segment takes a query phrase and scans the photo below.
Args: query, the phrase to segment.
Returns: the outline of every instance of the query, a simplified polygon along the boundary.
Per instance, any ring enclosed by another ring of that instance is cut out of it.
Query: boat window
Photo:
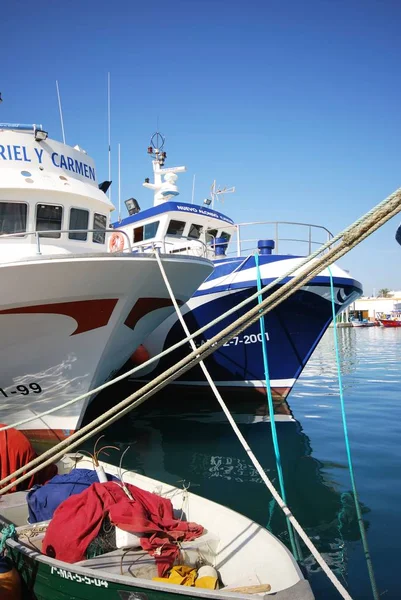
[[[89,211],[75,208],[71,208],[70,215],[69,230],[75,230],[79,229],[86,230],[88,229],[89,217]],[[82,233],[73,232],[69,233],[69,239],[87,241],[87,230]]]
[[[26,231],[27,211],[27,204],[15,202],[0,202],[0,235],[19,233]]]
[[[106,216],[98,213],[94,213],[93,229],[100,230],[105,230],[106,228],[107,220]],[[105,243],[105,234],[101,231],[94,231],[93,234],[93,242],[103,244]]]
[[[153,238],[156,236],[159,224],[159,220],[155,222],[149,223],[145,225],[144,226],[144,238],[145,240]]]
[[[36,212],[36,231],[42,232],[39,237],[54,238],[60,238],[61,234],[63,209],[61,206],[45,204],[38,204]]]
[[[185,226],[186,223],[181,221],[175,220],[170,220],[169,227],[168,225],[167,235],[182,236]]]
[[[226,232],[222,231],[222,232],[219,237],[223,238],[228,243],[230,240],[231,236],[232,235]]]
[[[206,234],[206,241],[207,243],[214,242],[214,241],[217,236],[217,229],[207,229]]]
[[[188,235],[189,238],[198,239],[199,239],[203,229],[203,226],[195,224],[191,224],[190,227]]]
[[[143,226],[139,226],[141,227],[134,228],[133,233],[133,241],[134,243],[143,241]]]
[[[158,228],[160,221],[156,221],[136,228],[133,231],[133,243],[144,241],[142,240],[148,240],[153,238],[156,236]]]

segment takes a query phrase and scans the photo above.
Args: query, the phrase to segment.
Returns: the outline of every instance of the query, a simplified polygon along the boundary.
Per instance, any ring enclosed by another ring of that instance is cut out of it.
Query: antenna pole
[[[110,109],[111,105],[110,82],[110,72],[108,72],[108,180],[111,181],[111,111]],[[111,202],[111,185],[108,191],[109,199]]]
[[[196,175],[195,173],[193,177],[192,194],[192,199],[191,203],[194,204],[194,199],[195,185],[195,181]]]
[[[121,220],[121,180],[120,173],[121,175],[120,166],[120,142],[118,145],[118,212],[118,218],[120,222]]]
[[[64,145],[66,143],[65,138],[65,133],[64,126],[62,108],[58,82],[56,79],[56,87],[58,99],[59,110],[61,125],[63,141]]]

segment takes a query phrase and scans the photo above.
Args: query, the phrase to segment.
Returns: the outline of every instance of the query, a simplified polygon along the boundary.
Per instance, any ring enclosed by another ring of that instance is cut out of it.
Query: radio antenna
[[[111,181],[111,105],[110,82],[110,72],[108,72],[108,128],[108,180]],[[111,202],[111,185],[108,191],[109,199]]]
[[[60,116],[61,127],[62,133],[63,141],[64,145],[66,143],[65,138],[65,134],[63,116],[61,103],[61,99],[59,89],[58,81],[56,79],[56,87],[58,99],[59,112]]]
[[[192,199],[191,203],[194,204],[194,200],[195,186],[195,182],[196,174],[193,175],[192,193]]]
[[[121,221],[121,183],[120,156],[120,142],[118,145],[118,219],[120,223]]]

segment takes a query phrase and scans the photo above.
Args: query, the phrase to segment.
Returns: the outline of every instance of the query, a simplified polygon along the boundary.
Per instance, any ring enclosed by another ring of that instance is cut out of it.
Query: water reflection
[[[196,410],[196,406],[185,412],[171,401],[168,405],[156,398],[107,430],[107,443],[119,446],[122,450],[131,445],[123,466],[179,486],[190,485],[191,491],[228,506],[268,527],[287,544],[288,538],[285,520],[230,427],[217,410]],[[345,575],[346,556],[343,542],[360,539],[352,497],[340,492],[338,484],[329,477],[330,466],[313,457],[311,443],[299,422],[277,423],[288,503],[297,518],[330,564]],[[242,432],[272,481],[278,487],[277,476],[269,424],[260,422],[252,424],[239,423]],[[306,563],[311,570],[315,569],[313,560]],[[110,457],[112,462],[118,461],[117,453]]]

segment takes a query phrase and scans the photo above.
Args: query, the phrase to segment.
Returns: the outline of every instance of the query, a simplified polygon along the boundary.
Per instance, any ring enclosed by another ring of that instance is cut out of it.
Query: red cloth
[[[86,550],[93,539],[97,536],[104,518],[108,515],[111,522],[120,528],[138,535],[146,534],[140,538],[142,548],[154,556],[158,567],[159,576],[164,576],[172,565],[178,553],[178,546],[174,541],[192,540],[203,534],[203,527],[197,524],[175,519],[171,501],[129,484],[127,486],[134,500],[130,500],[118,483],[113,482],[95,483],[79,494],[69,497],[57,508],[49,525],[42,546],[47,555],[62,561],[72,563],[85,559]]]
[[[1,480],[25,465],[37,456],[29,441],[21,431],[11,428],[0,432],[0,474]],[[29,489],[35,484],[39,484],[44,483],[57,474],[57,468],[54,464],[49,466],[18,485],[13,487],[8,493]],[[0,424],[0,428],[6,425]],[[15,481],[15,477],[14,479],[10,481]]]

